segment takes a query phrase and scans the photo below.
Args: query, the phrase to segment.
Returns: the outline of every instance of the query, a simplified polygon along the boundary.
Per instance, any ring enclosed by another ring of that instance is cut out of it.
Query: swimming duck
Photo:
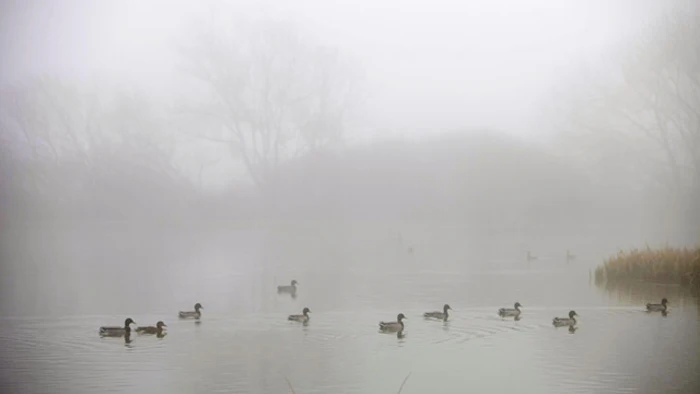
[[[499,316],[503,317],[510,316],[519,316],[521,312],[520,307],[522,307],[522,305],[518,302],[516,302],[513,309],[509,308],[500,308],[498,311]]]
[[[158,321],[156,325],[157,326],[150,326],[140,327],[136,328],[135,332],[142,334],[162,334],[163,330],[163,327],[167,327],[167,326],[164,322],[160,321]]]
[[[201,318],[201,313],[200,309],[204,309],[200,303],[196,303],[194,306],[195,311],[180,311],[178,314],[179,318],[184,319],[192,318],[197,319]]]
[[[289,315],[288,318],[289,321],[295,321],[305,323],[309,321],[311,317],[307,314],[311,312],[309,308],[305,307],[301,315]]]
[[[295,286],[299,283],[295,280],[291,280],[291,285],[287,286],[281,285],[277,287],[278,294],[279,293],[296,293],[297,287]]]
[[[553,325],[557,327],[568,326],[572,326],[576,324],[577,322],[574,316],[578,316],[576,312],[572,310],[569,313],[569,318],[563,318],[555,317],[552,322]]]
[[[118,337],[129,336],[131,332],[130,324],[136,324],[131,318],[127,318],[124,323],[124,327],[114,326],[103,326],[99,328],[99,334],[102,336],[114,337]]]
[[[667,311],[667,307],[668,301],[666,298],[663,298],[660,304],[652,304],[650,303],[646,304],[646,308],[648,312],[654,312],[658,311],[665,312]]]
[[[452,309],[451,308],[448,304],[444,304],[442,312],[438,311],[427,312],[422,315],[426,318],[432,318],[444,320],[447,320],[449,316],[448,311]]]
[[[403,313],[399,313],[397,316],[397,321],[393,322],[383,322],[383,321],[379,323],[379,327],[381,331],[390,332],[403,331],[404,327],[403,319],[407,319]]]

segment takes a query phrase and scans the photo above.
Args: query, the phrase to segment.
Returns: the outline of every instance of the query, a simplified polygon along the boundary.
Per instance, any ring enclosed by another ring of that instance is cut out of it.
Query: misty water
[[[691,392],[700,387],[698,341],[700,322],[699,301],[680,287],[638,283],[597,288],[589,279],[588,262],[543,257],[529,264],[517,259],[492,261],[433,259],[431,249],[415,247],[391,237],[379,240],[366,250],[330,242],[328,236],[318,232],[296,232],[284,237],[260,237],[246,231],[230,231],[213,234],[170,232],[146,236],[144,229],[101,231],[40,231],[34,237],[4,236],[3,259],[10,261],[2,278],[2,311],[0,339],[3,392],[39,393],[149,392],[168,393],[215,392],[257,393],[290,392],[286,377],[298,393],[395,393],[410,372],[402,393],[524,392],[541,393],[584,392]],[[152,325],[162,319],[168,326],[166,337],[132,335],[130,344],[119,338],[99,338],[97,330],[101,325],[119,325],[130,316],[140,325]],[[405,336],[378,333],[378,321],[393,320],[399,312],[407,314]],[[551,326],[553,316],[565,316],[573,308],[580,316],[576,331]],[[422,319],[422,312],[440,309],[447,302],[455,309],[447,323]],[[190,310],[196,301],[205,307],[200,323],[176,319],[178,310]],[[643,312],[645,302],[658,302],[664,296],[671,301],[668,316]],[[498,307],[511,307],[516,300],[524,305],[521,320],[497,317]],[[276,294],[276,287],[293,279],[300,281],[297,297]],[[299,313],[306,306],[312,310],[310,323],[306,326],[286,320],[287,315]]]

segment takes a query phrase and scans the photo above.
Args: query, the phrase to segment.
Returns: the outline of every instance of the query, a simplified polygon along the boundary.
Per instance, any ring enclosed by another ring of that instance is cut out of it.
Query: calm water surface
[[[157,262],[139,269],[89,271],[75,283],[91,282],[94,286],[70,286],[68,281],[46,288],[47,299],[32,299],[34,304],[49,303],[52,313],[6,313],[0,320],[0,391],[4,393],[80,393],[111,392],[194,393],[290,393],[285,376],[298,393],[395,393],[410,372],[402,393],[500,393],[504,392],[541,393],[692,393],[700,389],[700,308],[697,300],[679,287],[649,284],[619,285],[602,290],[589,283],[587,269],[572,266],[489,270],[441,269],[429,263],[407,264],[405,269],[381,269],[381,262],[334,269],[276,263],[266,265],[234,263],[226,255],[185,253],[168,264]],[[97,336],[100,325],[119,325],[130,316],[140,325],[153,325],[159,319],[169,324],[166,338],[133,335],[130,342]],[[408,316],[404,338],[376,332],[379,320],[393,320],[400,311]],[[552,316],[563,316],[572,308],[580,315],[577,331],[551,327]],[[422,312],[439,309],[447,302],[455,309],[448,323],[423,320]],[[205,306],[201,323],[175,319],[178,310],[190,309],[196,301]],[[663,295],[672,302],[668,316],[643,312],[645,302],[657,302]],[[496,309],[511,306],[517,300],[524,304],[522,320],[498,318]],[[294,278],[300,282],[297,298],[275,294],[275,286]],[[308,326],[286,321],[287,314],[299,313],[307,305],[313,312]],[[55,282],[17,274],[16,279],[31,286]],[[20,303],[23,292],[16,285],[10,298]]]

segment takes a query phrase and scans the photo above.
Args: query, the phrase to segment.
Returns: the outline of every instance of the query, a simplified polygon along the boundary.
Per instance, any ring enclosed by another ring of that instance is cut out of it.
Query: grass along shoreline
[[[631,280],[640,280],[682,285],[696,288],[700,288],[700,247],[688,248],[675,248],[669,247],[654,249],[648,247],[644,249],[635,249],[628,251],[619,251],[618,254],[609,258],[595,270],[595,284],[601,284],[608,281]]]

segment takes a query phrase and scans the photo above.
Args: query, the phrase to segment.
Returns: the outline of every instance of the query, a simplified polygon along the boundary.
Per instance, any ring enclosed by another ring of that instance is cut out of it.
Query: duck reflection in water
[[[578,328],[578,327],[573,326],[569,326],[568,330],[570,334],[574,334]]]

